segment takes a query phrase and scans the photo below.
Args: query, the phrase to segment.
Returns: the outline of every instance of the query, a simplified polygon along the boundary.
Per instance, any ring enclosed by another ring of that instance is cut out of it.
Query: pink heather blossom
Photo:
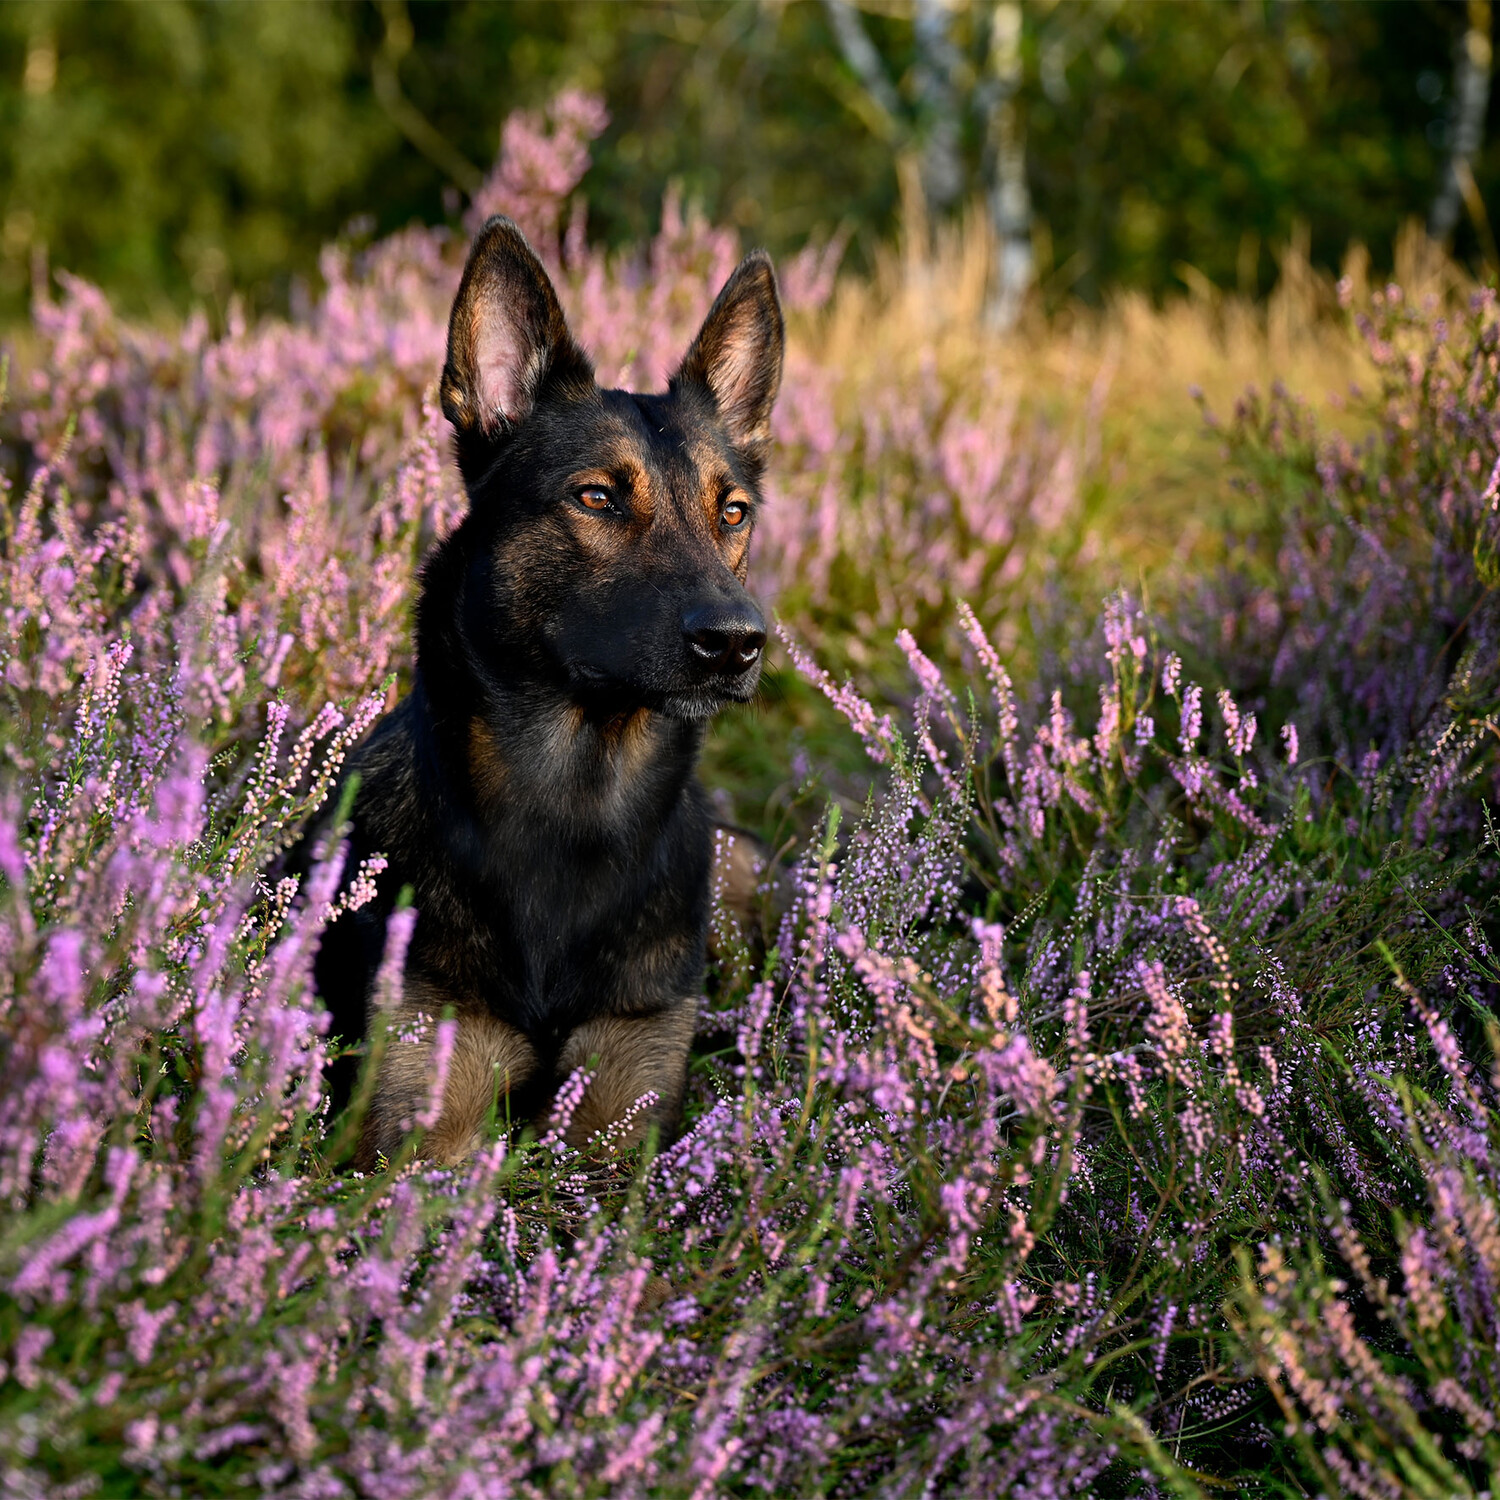
[[[438,1021],[430,1061],[431,1072],[427,1101],[416,1117],[415,1125],[424,1130],[435,1128],[442,1110],[448,1074],[458,1027],[457,1019],[449,1017]]]
[[[1020,1034],[1002,1034],[996,1037],[989,1050],[981,1054],[980,1063],[997,1093],[1008,1096],[1022,1113],[1039,1114],[1048,1107],[1058,1091],[1056,1072],[1045,1060],[1037,1057],[1029,1042]]]
[[[1192,755],[1202,731],[1202,710],[1201,706],[1202,690],[1197,684],[1191,684],[1186,688],[1183,698],[1181,720],[1180,741],[1184,754]]]
[[[1256,730],[1256,718],[1254,714],[1242,714],[1226,689],[1219,689],[1218,700],[1225,723],[1226,737],[1230,753],[1239,759],[1249,754]]]
[[[895,736],[895,730],[889,715],[877,716],[870,704],[847,683],[842,687],[836,686],[827,672],[817,666],[811,657],[802,650],[778,621],[777,630],[794,664],[802,675],[822,692],[847,721],[864,743],[867,752],[875,762],[883,763],[888,759]]]

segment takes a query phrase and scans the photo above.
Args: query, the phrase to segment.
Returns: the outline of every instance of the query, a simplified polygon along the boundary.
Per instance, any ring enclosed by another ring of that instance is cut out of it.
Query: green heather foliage
[[[1412,309],[1394,287],[1361,314],[1380,382],[1362,445],[1317,432],[1288,395],[1248,402],[1224,427],[1226,465],[1264,502],[1220,573],[1082,611],[1055,598],[1066,647],[1014,683],[993,642],[1068,508],[1067,445],[893,369],[864,422],[842,426],[813,341],[794,344],[758,587],[780,602],[789,667],[779,704],[721,733],[766,741],[822,694],[847,723],[838,775],[794,752],[812,804],[821,774],[847,785],[849,747],[864,747],[862,809],[817,810],[783,861],[790,903],[764,953],[720,916],[685,1132],[664,1150],[504,1137],[460,1170],[432,1170],[414,1153],[364,1177],[349,1170],[350,1121],[329,1121],[319,1064],[335,1040],[307,981],[318,932],[338,918],[336,846],[299,889],[275,863],[405,669],[412,566],[463,505],[431,395],[461,243],[434,230],[328,255],[326,295],[291,321],[164,333],[120,318],[93,287],[38,307],[36,368],[13,376],[2,432],[0,618],[0,1477],[13,1495],[818,1496],[1489,1494],[1500,1453],[1500,1078],[1493,1070],[1500,786],[1500,313],[1488,292],[1463,307]],[[606,377],[650,382],[696,322],[734,246],[669,204],[665,230],[618,258],[570,236],[567,205],[601,122],[597,101],[571,94],[506,126],[505,153],[480,197],[525,222]],[[905,658],[899,687],[830,677],[851,632]],[[827,297],[832,262],[816,253],[785,267],[790,303],[810,318]]]

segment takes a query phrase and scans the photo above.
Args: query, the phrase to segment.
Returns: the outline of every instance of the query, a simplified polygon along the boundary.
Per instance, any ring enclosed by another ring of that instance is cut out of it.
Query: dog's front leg
[[[579,1146],[608,1126],[624,1118],[635,1103],[648,1093],[655,1093],[657,1101],[634,1116],[620,1143],[635,1144],[644,1139],[652,1122],[667,1132],[677,1125],[685,1090],[688,1054],[696,1023],[696,1000],[676,1000],[660,1011],[638,1016],[604,1016],[585,1023],[570,1034],[559,1057],[559,1072],[568,1072],[577,1067],[589,1067],[592,1078],[563,1136],[569,1145]]]
[[[453,1164],[471,1155],[482,1143],[482,1132],[493,1105],[532,1076],[539,1060],[523,1033],[479,1007],[459,1010],[440,1111],[434,1125],[424,1135],[419,1154],[438,1163]],[[377,1154],[392,1157],[429,1105],[436,1071],[434,1015],[441,1015],[445,998],[408,987],[407,997],[398,1009],[377,1014],[391,1028],[361,1140],[361,1166],[374,1166]]]

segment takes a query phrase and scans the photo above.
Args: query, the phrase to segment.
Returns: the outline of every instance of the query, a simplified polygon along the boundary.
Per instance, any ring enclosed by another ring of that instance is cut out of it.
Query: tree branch
[[[385,24],[384,43],[371,62],[372,84],[376,99],[392,121],[413,145],[471,198],[484,182],[485,174],[475,166],[433,126],[405,96],[401,88],[398,71],[401,59],[410,51],[413,39],[412,26],[403,0],[384,0],[380,7]]]
[[[903,113],[900,98],[886,73],[881,57],[865,30],[853,5],[847,0],[824,0],[824,7],[842,55],[876,105],[891,121],[893,126],[900,125]]]

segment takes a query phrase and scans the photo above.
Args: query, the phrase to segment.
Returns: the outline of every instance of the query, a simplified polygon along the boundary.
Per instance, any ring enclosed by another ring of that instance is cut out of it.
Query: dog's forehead
[[[730,453],[723,434],[701,403],[687,401],[677,394],[643,395],[614,390],[602,392],[603,430],[600,435],[620,452],[621,457],[629,456],[662,479],[706,481],[719,476],[730,464]]]

